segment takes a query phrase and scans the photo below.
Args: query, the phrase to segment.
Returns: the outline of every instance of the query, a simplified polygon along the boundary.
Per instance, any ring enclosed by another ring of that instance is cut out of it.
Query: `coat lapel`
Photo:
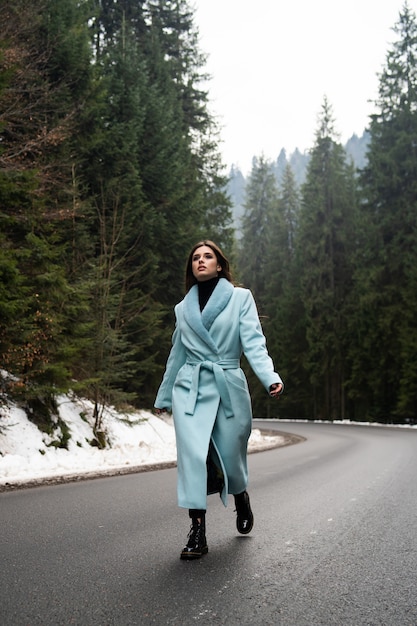
[[[227,279],[221,278],[215,288],[202,313],[200,311],[198,296],[198,286],[194,285],[190,290],[184,299],[184,316],[186,321],[189,325],[200,338],[203,341],[208,345],[213,352],[218,353],[218,349],[209,332],[210,329],[215,319],[227,305],[233,292],[234,287]]]

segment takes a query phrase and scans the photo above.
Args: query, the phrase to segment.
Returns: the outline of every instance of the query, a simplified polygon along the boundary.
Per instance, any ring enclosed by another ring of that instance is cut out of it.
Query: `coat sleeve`
[[[278,373],[274,372],[274,365],[272,360],[268,353],[266,345],[266,340],[260,322],[256,305],[252,293],[246,289],[240,311],[240,335],[243,351],[253,371],[268,392],[270,387],[274,383],[283,383]]]
[[[181,340],[181,333],[177,322],[172,338],[172,346],[168,358],[164,375],[155,400],[154,407],[161,409],[165,408],[170,411],[172,410],[172,394],[173,386],[179,370],[186,361],[186,352],[183,344]]]

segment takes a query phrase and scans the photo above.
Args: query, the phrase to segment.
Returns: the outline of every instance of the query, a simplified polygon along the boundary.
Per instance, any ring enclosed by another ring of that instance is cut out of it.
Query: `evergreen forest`
[[[272,402],[248,369],[255,416],[413,423],[417,414],[417,18],[406,2],[401,10],[379,79],[378,97],[367,130],[366,159],[358,166],[338,140],[331,104],[324,98],[302,182],[298,181],[290,163],[274,163],[256,156],[245,189],[239,235],[233,228],[232,203],[220,149],[220,131],[208,105],[208,78],[191,1],[181,0],[0,0],[0,401],[15,400],[39,423],[50,423],[57,395],[70,390],[93,400],[97,437],[104,405],[151,408],[171,344],[173,308],[184,294],[184,269],[188,251],[197,240],[212,239],[222,247],[233,263],[235,281],[254,291],[270,354],[286,385],[279,403]]]

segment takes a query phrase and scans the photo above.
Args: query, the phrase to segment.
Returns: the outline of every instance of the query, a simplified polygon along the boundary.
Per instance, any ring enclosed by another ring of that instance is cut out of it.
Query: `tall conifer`
[[[67,250],[66,225],[75,216],[72,189],[73,144],[71,140],[75,134],[77,112],[83,101],[89,78],[89,46],[84,8],[77,2],[52,2],[47,0],[31,3],[17,1],[2,7],[2,87],[0,95],[1,125],[1,166],[0,197],[2,209],[1,220],[3,243],[9,254],[7,281],[13,280],[18,288],[6,308],[10,311],[12,306],[19,314],[4,329],[3,336],[8,338],[8,345],[2,344],[3,365],[19,377],[28,402],[48,401],[58,389],[66,387],[70,374],[71,339],[67,334],[69,317],[66,309],[72,290],[66,271],[66,254]]]
[[[255,158],[250,176],[247,183],[241,234],[238,251],[238,278],[243,285],[251,290],[255,298],[263,327],[266,334],[268,323],[267,312],[270,295],[268,287],[269,252],[271,248],[271,229],[278,206],[279,199],[277,185],[272,164],[262,156],[259,159]],[[268,396],[250,369],[245,366],[252,393],[252,399],[255,413],[260,416],[267,416],[269,409]]]
[[[300,216],[300,230],[297,248],[298,268],[300,279],[300,293],[305,312],[308,353],[304,356],[309,374],[312,400],[311,416],[316,418],[333,419],[343,418],[346,414],[345,386],[347,374],[346,360],[347,348],[347,322],[348,316],[347,303],[352,284],[352,265],[356,240],[355,234],[356,208],[354,175],[352,167],[347,164],[344,149],[336,140],[333,117],[330,105],[325,98],[320,117],[315,144],[311,153],[306,182],[302,189],[302,208]]]
[[[306,414],[306,372],[303,359],[299,356],[306,353],[305,318],[297,287],[299,278],[296,262],[296,254],[300,212],[300,195],[291,166],[287,164],[282,172],[279,199],[276,209],[271,215],[270,234],[267,254],[266,277],[266,304],[267,320],[265,325],[269,349],[284,380],[286,391],[278,406],[267,403],[266,410],[277,411],[285,415],[301,416]]]
[[[360,301],[364,350],[355,361],[355,382],[365,398],[364,409],[374,419],[394,419],[415,418],[417,406],[417,178],[417,23],[415,14],[406,2],[393,29],[396,38],[387,54],[385,66],[379,77],[379,94],[375,103],[377,112],[371,116],[368,162],[361,179],[363,191],[363,207],[368,237],[364,244],[363,271],[360,275],[363,291]]]

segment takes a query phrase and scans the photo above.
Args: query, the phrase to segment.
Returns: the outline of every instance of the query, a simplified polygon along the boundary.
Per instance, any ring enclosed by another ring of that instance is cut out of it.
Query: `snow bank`
[[[103,426],[109,445],[104,450],[91,445],[93,438],[93,406],[91,402],[62,395],[58,399],[58,418],[68,426],[70,434],[68,449],[56,447],[57,442],[62,434],[57,417],[57,427],[52,437],[40,431],[37,426],[30,421],[23,410],[14,405],[0,406],[0,486],[60,477],[121,471],[146,466],[153,466],[176,461],[175,433],[171,416],[165,415],[158,417],[147,411],[119,413],[110,408],[103,412]],[[284,438],[277,436],[264,436],[259,429],[254,429],[248,446],[251,452],[284,444]]]
[[[85,400],[73,400],[66,396],[60,396],[58,400],[59,418],[68,426],[71,436],[68,442],[68,449],[56,447],[54,444],[62,433],[58,425],[53,437],[40,431],[28,418],[23,410],[15,406],[0,406],[0,485],[12,481],[25,481],[38,478],[99,471],[176,461],[176,451],[174,429],[170,419],[163,419],[145,411],[121,414],[111,409],[105,411],[103,417],[103,428],[110,445],[102,450],[92,445],[93,435],[93,404]]]

